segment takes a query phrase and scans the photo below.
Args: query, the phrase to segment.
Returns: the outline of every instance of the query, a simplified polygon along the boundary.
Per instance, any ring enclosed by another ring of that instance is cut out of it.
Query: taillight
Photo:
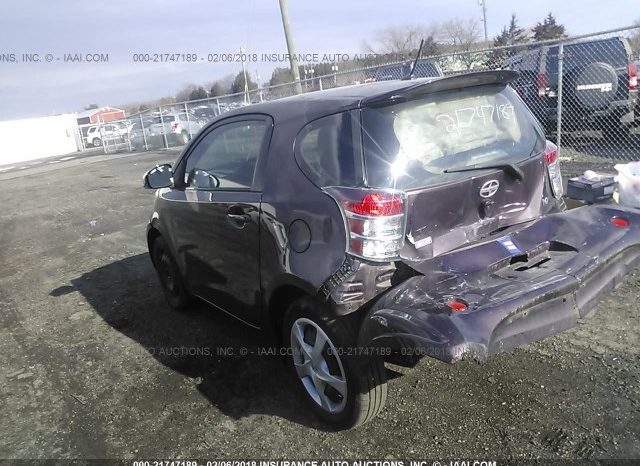
[[[468,307],[466,303],[463,301],[459,299],[451,299],[445,302],[445,304],[452,310],[457,312],[461,312],[466,311]]]
[[[637,64],[634,62],[632,62],[628,64],[628,68],[629,82],[628,84],[629,90],[633,90],[637,89],[638,85],[637,68]]]
[[[538,91],[537,96],[538,96],[538,100],[541,100],[546,96],[547,92],[548,82],[546,73],[541,73],[537,75],[537,87]]]
[[[383,191],[351,188],[333,187],[325,189],[337,202],[341,209],[345,220],[345,225],[347,232],[347,252],[358,257],[374,261],[389,261],[397,258],[404,243],[406,216],[406,194],[401,191]]]
[[[176,122],[172,122],[171,124],[171,128],[172,130],[176,130],[176,129],[178,125],[178,123]]]
[[[546,141],[544,156],[545,164],[547,168],[547,172],[551,183],[553,194],[556,199],[560,199],[564,193],[563,192],[563,187],[562,178],[558,156],[557,146],[549,141]]]
[[[612,225],[619,228],[627,228],[630,226],[630,222],[625,218],[621,217],[612,217],[611,222]]]
[[[390,216],[404,213],[404,204],[403,199],[395,195],[386,193],[368,193],[358,202],[346,201],[345,206],[349,212],[360,215],[369,217]]]

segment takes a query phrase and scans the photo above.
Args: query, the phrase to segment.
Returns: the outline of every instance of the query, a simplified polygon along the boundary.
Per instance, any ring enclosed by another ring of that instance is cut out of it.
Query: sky
[[[236,53],[242,45],[248,53],[287,53],[278,0],[207,1],[203,0],[107,0],[19,0],[0,0],[0,121],[80,111],[91,103],[113,106],[150,100],[173,95],[189,83],[204,84],[241,70],[241,63],[209,63],[208,54]],[[441,22],[455,18],[480,20],[481,10],[477,0],[326,0],[315,2],[307,0],[288,0],[290,21],[297,53],[342,54],[365,53],[363,41],[372,41],[381,29],[396,25]],[[545,0],[528,1],[507,0],[486,0],[489,38],[495,36],[515,12],[522,27],[531,27],[551,10],[571,34],[582,34],[626,26],[639,16],[638,0]],[[134,63],[136,53],[194,53],[205,59],[192,63]],[[287,65],[259,62],[246,65],[253,77],[258,71],[262,82],[268,81],[275,65]],[[94,53],[109,54],[105,63],[65,62],[65,54],[86,56]],[[38,54],[39,62],[23,62],[22,54]]]

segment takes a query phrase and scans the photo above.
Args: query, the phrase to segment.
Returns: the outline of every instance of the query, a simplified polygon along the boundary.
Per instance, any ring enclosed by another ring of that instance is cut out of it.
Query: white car
[[[89,127],[85,140],[86,144],[91,146],[98,147],[102,145],[104,140],[117,140],[124,139],[129,133],[133,125],[125,125],[118,123],[108,123],[101,126],[97,125]]]
[[[160,116],[154,118],[154,123],[149,126],[149,132],[151,136],[166,134],[176,134],[182,144],[186,144],[191,138],[199,132],[203,125],[201,121],[199,121],[192,116],[188,116],[185,112],[181,113],[171,113]]]

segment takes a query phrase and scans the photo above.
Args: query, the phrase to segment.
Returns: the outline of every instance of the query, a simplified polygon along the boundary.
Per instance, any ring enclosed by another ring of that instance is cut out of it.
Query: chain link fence
[[[559,146],[562,160],[601,163],[623,160],[640,160],[640,101],[638,97],[638,75],[640,47],[640,27],[631,27],[546,42],[530,42],[502,47],[457,51],[419,59],[416,69],[416,77],[443,76],[481,70],[510,69],[519,72],[519,77],[512,85],[539,121],[547,136]],[[183,146],[206,124],[228,111],[245,106],[295,95],[299,91],[304,93],[368,82],[401,78],[409,67],[410,62],[398,62],[339,72],[337,66],[332,66],[334,73],[281,85],[261,88],[245,92],[192,101],[168,104],[133,115],[122,121],[101,123],[84,138],[86,145],[101,145],[106,153],[118,151],[140,151]]]

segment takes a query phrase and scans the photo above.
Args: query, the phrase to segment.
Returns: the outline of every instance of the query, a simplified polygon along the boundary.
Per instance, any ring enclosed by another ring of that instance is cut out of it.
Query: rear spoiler
[[[457,89],[486,85],[499,84],[506,85],[515,80],[519,76],[518,72],[510,70],[497,70],[493,71],[484,71],[455,75],[448,77],[438,78],[428,81],[423,80],[405,88],[400,89],[364,98],[360,101],[360,107],[373,107],[387,105],[394,103],[407,101],[418,98],[427,94]]]

